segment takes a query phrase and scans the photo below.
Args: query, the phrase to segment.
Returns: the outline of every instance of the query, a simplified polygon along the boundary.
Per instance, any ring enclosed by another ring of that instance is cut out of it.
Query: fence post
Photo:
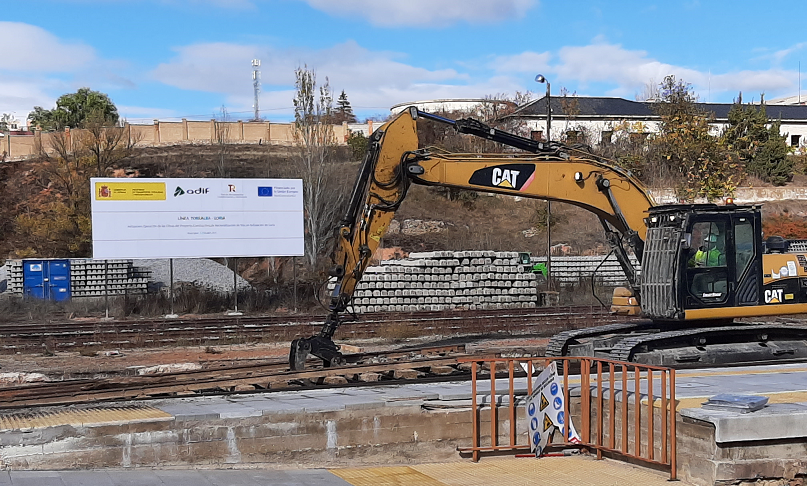
[[[495,448],[498,444],[497,429],[497,408],[495,392],[496,393],[495,377],[496,371],[496,361],[493,360],[489,362],[490,364],[490,405],[491,435],[491,446]]]
[[[602,361],[597,360],[597,439],[597,459],[602,460],[602,452],[601,447],[603,444],[603,422],[604,418],[603,409],[603,398],[602,375]]]
[[[640,368],[638,366],[634,366],[634,382],[635,386],[634,395],[635,440],[634,449],[636,457],[641,457],[641,451],[640,447],[641,441],[641,414],[640,391],[641,373]]]
[[[647,383],[648,391],[647,395],[648,403],[648,417],[647,421],[648,425],[648,458],[653,461],[654,457],[654,433],[653,429],[654,423],[653,388],[653,370],[648,368],[647,375]]]
[[[676,427],[676,411],[677,405],[675,391],[675,369],[670,369],[670,375],[671,417],[670,416],[671,452],[670,460],[671,466],[671,480],[677,480],[677,474]]]
[[[479,418],[479,413],[477,405],[477,362],[473,360],[471,369],[472,375],[472,421],[473,419],[472,428],[472,445],[473,449],[472,454],[472,458],[473,462],[479,462],[479,432],[478,428]]]
[[[514,380],[514,370],[515,360],[511,359],[509,362],[509,409],[510,431],[510,445],[511,447],[516,445],[516,414],[515,403]]]
[[[590,362],[588,358],[581,358],[581,406],[583,442],[590,445],[590,406],[591,402],[590,389]]]

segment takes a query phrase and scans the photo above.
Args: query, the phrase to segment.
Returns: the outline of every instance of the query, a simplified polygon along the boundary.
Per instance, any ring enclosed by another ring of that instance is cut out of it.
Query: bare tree
[[[130,155],[132,150],[139,140],[139,137],[133,138],[128,126],[115,126],[98,118],[90,120],[85,124],[85,128],[77,133],[80,150],[87,151],[96,162],[97,172],[97,177],[102,177],[106,175],[106,171],[115,163]]]
[[[229,140],[230,142],[230,125],[228,112],[225,106],[221,106],[218,120],[214,122],[215,142],[217,148],[216,155],[216,164],[218,176],[223,178],[229,176],[229,172],[227,169],[228,156],[230,151]]]
[[[347,192],[336,179],[336,141],[332,126],[327,122],[332,118],[333,98],[327,78],[324,85],[317,87],[315,70],[305,67],[296,69],[296,94],[294,99],[295,121],[294,140],[296,149],[293,157],[298,173],[303,179],[305,222],[305,255],[309,265],[314,266],[318,257],[330,239]]]
[[[660,99],[661,95],[660,86],[658,82],[651,78],[643,87],[641,92],[637,92],[635,98],[636,101],[656,101]]]

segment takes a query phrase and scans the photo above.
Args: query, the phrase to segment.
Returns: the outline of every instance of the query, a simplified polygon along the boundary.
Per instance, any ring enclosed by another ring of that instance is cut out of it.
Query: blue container
[[[70,261],[66,259],[51,260],[42,259],[38,260],[23,260],[23,290],[24,296],[28,297],[58,301],[68,300],[71,296],[70,275]]]

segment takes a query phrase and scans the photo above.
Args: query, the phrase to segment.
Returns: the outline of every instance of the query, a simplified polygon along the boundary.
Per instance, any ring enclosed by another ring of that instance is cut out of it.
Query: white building
[[[780,98],[768,101],[766,100],[767,105],[807,105],[807,94],[800,94],[788,97]]]
[[[490,99],[438,99],[431,100],[408,102],[397,104],[390,108],[390,112],[393,117],[410,106],[415,106],[420,110],[432,113],[445,112],[466,112],[470,114],[494,107],[516,109],[516,104],[511,101]]]
[[[552,118],[550,139],[555,140],[566,139],[571,142],[576,139],[592,144],[609,143],[615,131],[619,130],[629,133],[632,137],[642,138],[659,130],[660,118],[653,109],[653,102],[640,102],[608,97],[551,97]],[[807,105],[766,104],[766,115],[772,120],[781,120],[780,133],[788,135],[787,142],[792,147],[807,147]],[[508,116],[525,121],[533,139],[545,139],[547,106],[546,96],[524,104]],[[709,103],[698,103],[700,108],[714,115],[713,127],[716,135],[728,124],[727,115],[733,104]]]
[[[4,125],[6,130],[13,132],[22,131],[26,131],[27,127],[25,122],[18,119],[15,114],[8,113],[0,115],[0,121]]]

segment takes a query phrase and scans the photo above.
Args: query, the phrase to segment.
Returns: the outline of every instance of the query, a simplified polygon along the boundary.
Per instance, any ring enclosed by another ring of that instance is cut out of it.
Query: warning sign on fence
[[[564,442],[579,443],[580,438],[571,422],[571,417],[564,417],[564,394],[561,381],[558,375],[556,362],[552,362],[548,367],[541,372],[537,378],[535,388],[528,398],[527,405],[527,416],[531,450],[539,457],[546,447],[556,428],[560,429],[567,438]]]

